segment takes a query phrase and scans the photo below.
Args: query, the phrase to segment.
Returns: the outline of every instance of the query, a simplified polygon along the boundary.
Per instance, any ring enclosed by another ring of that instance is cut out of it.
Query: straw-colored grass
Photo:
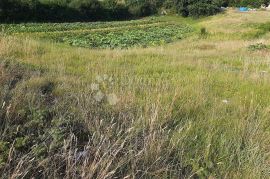
[[[18,113],[23,109],[31,109],[30,116],[38,116],[44,108],[52,113],[57,124],[52,123],[48,132],[53,135],[58,132],[53,126],[67,120],[78,120],[84,126],[74,125],[66,139],[58,144],[58,152],[54,153],[50,146],[45,147],[49,152],[46,158],[34,159],[30,150],[22,154],[16,153],[16,145],[11,143],[6,162],[2,167],[3,177],[14,178],[30,177],[71,178],[179,178],[268,178],[270,173],[270,73],[270,50],[249,50],[247,46],[259,43],[270,44],[268,32],[258,38],[249,35],[259,31],[249,25],[269,22],[270,12],[264,11],[241,13],[230,10],[225,13],[199,20],[185,19],[175,16],[159,18],[163,20],[172,20],[182,23],[189,23],[197,30],[187,38],[173,43],[158,47],[105,50],[96,50],[80,48],[20,37],[4,36],[0,37],[0,58],[5,61],[0,67],[0,83],[8,84],[8,79],[14,79],[14,71],[31,67],[15,86],[10,94],[9,106],[0,109],[0,117],[7,116],[2,124],[12,125],[12,116],[19,121]],[[105,101],[97,104],[94,100],[95,93],[91,88],[91,84],[96,83],[96,76],[106,75],[113,78],[115,84],[109,84],[104,93],[113,93],[118,97],[117,104],[112,106]],[[80,130],[87,130],[87,139],[77,139]],[[199,30],[204,26],[208,32],[206,37],[201,37]],[[1,153],[1,140],[5,140],[6,129],[1,128],[0,147]],[[49,89],[50,84],[54,84],[49,94],[40,92],[40,89]],[[27,67],[17,67],[13,59]],[[0,86],[2,96],[9,92],[3,92],[5,88]],[[10,60],[12,65],[5,67]],[[4,102],[6,98],[1,98],[0,102]],[[78,153],[82,156],[77,161]]]

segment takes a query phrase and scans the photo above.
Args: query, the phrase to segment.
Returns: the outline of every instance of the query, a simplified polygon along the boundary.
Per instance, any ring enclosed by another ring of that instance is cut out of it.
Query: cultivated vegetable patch
[[[8,34],[29,35],[33,37],[49,40],[54,42],[58,42],[80,47],[91,48],[127,48],[136,46],[141,47],[160,45],[172,42],[176,40],[184,38],[188,33],[192,31],[192,27],[181,24],[164,22],[153,19],[149,19],[147,20],[140,20],[117,22],[106,22],[84,23],[56,23],[52,24],[48,23],[40,24],[11,24],[1,25],[2,31]]]

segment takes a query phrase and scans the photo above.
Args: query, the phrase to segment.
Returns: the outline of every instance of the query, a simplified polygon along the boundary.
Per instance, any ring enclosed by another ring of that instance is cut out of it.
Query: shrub
[[[34,21],[53,21],[57,22],[62,21],[91,21],[102,20],[123,19],[130,18],[130,15],[128,13],[128,8],[114,0],[106,0],[105,2],[96,0],[59,0],[55,1],[49,0],[5,0],[0,1],[0,21],[5,22],[11,22]]]
[[[129,11],[133,16],[138,17],[143,16],[147,16],[153,14],[157,12],[157,4],[155,2],[151,2],[147,0],[133,1],[135,0],[130,0],[128,1],[127,2],[127,6],[129,7]]]
[[[120,19],[129,18],[131,17],[131,13],[130,15],[128,8],[125,4],[119,3],[115,0],[104,0],[102,4],[103,10],[106,15],[109,19],[109,20],[114,19]]]
[[[257,1],[255,0],[243,0],[240,2],[240,6],[245,6],[246,7],[247,6],[252,7],[256,7],[257,8],[261,6],[262,2],[258,0]]]
[[[200,30],[200,37],[202,38],[206,38],[208,34],[208,33],[205,27],[202,27]]]
[[[244,6],[253,7],[257,8],[264,4],[264,5],[268,5],[270,2],[269,0],[223,0],[223,6]]]
[[[207,16],[213,15],[220,11],[220,9],[217,5],[209,3],[198,2],[193,4],[192,4],[188,6],[189,15],[194,17]]]
[[[183,16],[185,17],[190,16],[196,17],[213,15],[219,12],[220,11],[220,7],[222,2],[219,0],[181,0],[177,2],[177,12]]]

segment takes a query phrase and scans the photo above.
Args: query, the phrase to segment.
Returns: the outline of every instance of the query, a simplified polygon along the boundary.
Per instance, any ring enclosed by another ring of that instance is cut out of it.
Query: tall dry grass
[[[262,41],[268,43],[268,39],[241,40],[226,32],[222,32],[229,38],[218,37],[200,38],[195,35],[188,39],[165,46],[143,49],[115,50],[92,50],[42,42],[28,38],[0,37],[0,55],[1,61],[0,72],[0,106],[5,106],[0,109],[1,124],[0,151],[6,155],[1,155],[0,168],[3,178],[149,178],[267,178],[270,172],[269,159],[270,130],[269,115],[269,51],[249,51],[247,46]],[[106,100],[96,101],[96,91],[91,89],[97,75],[103,76],[105,74],[112,77],[114,83],[109,85],[105,81],[103,92],[116,94],[118,100],[116,105],[109,105]],[[229,15],[221,15],[199,22],[211,32],[220,27],[211,26],[212,21],[219,20],[225,23],[230,16],[241,17],[245,15],[229,12]],[[259,12],[249,15],[253,19],[258,18]]]

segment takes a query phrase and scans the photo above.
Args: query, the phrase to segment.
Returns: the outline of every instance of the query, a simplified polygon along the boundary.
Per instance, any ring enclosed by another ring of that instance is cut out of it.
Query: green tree
[[[179,0],[177,1],[176,2],[177,12],[183,16],[191,16],[196,17],[213,15],[219,12],[220,10],[221,4],[222,6],[223,1],[219,0]]]

